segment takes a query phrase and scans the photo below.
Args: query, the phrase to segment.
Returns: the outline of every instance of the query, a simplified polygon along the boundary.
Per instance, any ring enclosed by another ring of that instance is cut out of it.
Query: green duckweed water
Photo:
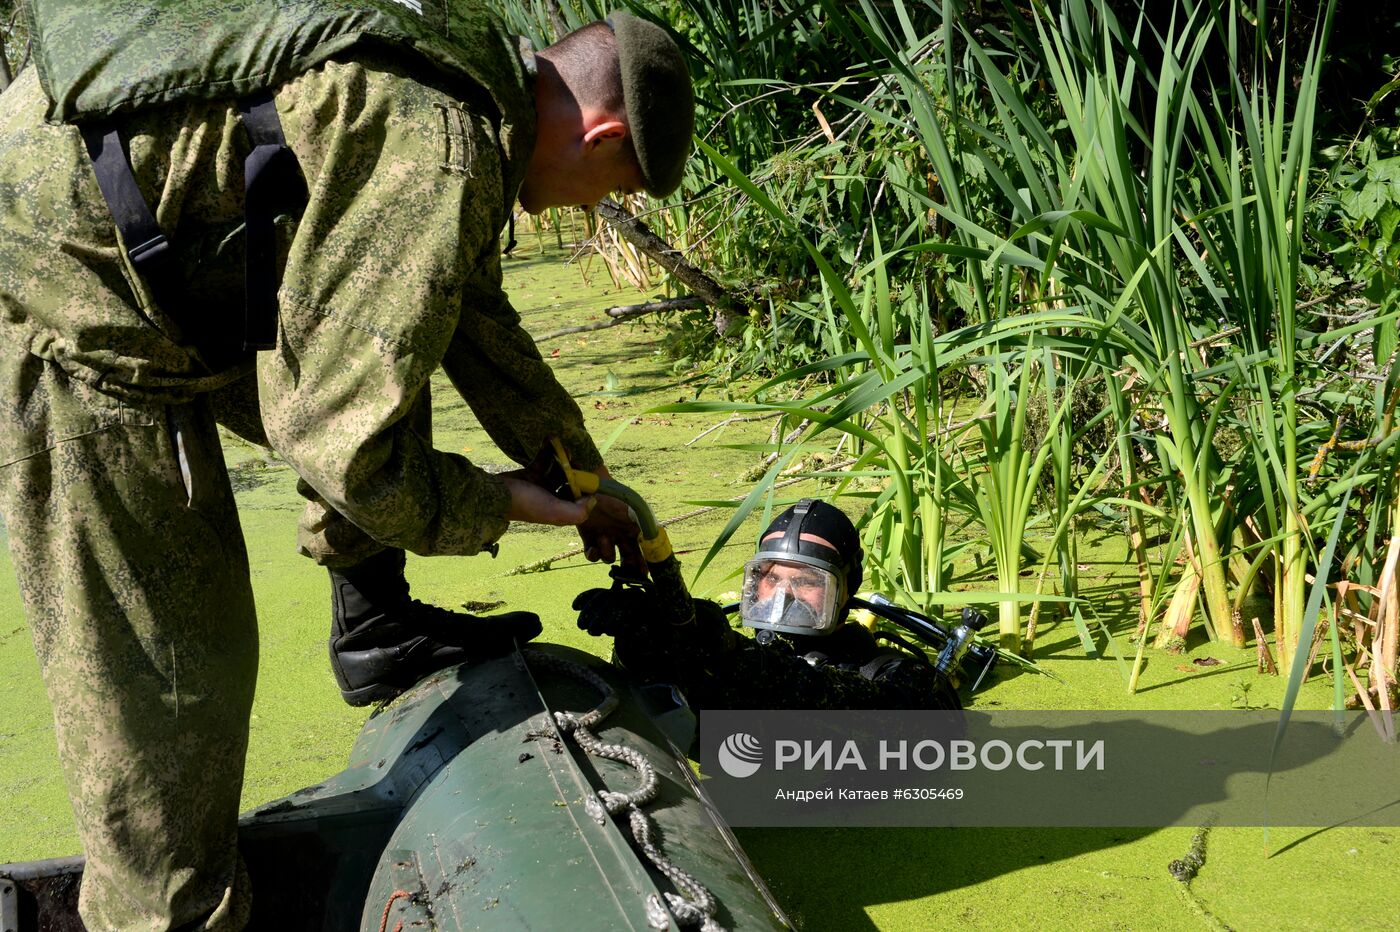
[[[783,903],[805,930],[1046,929],[1391,929],[1400,923],[1400,892],[1393,880],[1400,830],[1344,827],[1264,829],[1216,828],[1210,833],[1204,863],[1188,891],[1166,868],[1188,851],[1195,828],[1035,829],[743,830],[740,839]],[[340,771],[367,712],[343,705],[331,677],[326,654],[330,597],[324,571],[295,553],[295,522],[301,506],[290,469],[232,439],[225,447],[237,486],[260,620],[261,660],[243,802],[246,809]],[[688,502],[731,498],[746,491],[741,479],[755,457],[723,446],[766,439],[770,424],[736,424],[686,445],[717,418],[646,415],[651,406],[690,397],[659,353],[661,330],[644,322],[542,343],[563,382],[575,392],[616,476],[640,490],[663,520],[693,509]],[[1254,672],[1254,653],[1193,639],[1182,656],[1149,651],[1138,694],[1129,697],[1117,662],[1085,658],[1072,624],[1045,616],[1037,638],[1037,659],[1059,679],[1003,669],[975,704],[1001,708],[1223,708],[1278,705],[1284,684]],[[6,554],[0,557],[0,862],[66,855],[77,850],[45,696]],[[606,655],[609,644],[576,631],[569,605],[577,591],[608,583],[605,569],[574,555],[543,572],[508,576],[509,569],[567,551],[578,541],[572,530],[516,526],[505,537],[498,557],[409,559],[414,596],[452,606],[481,603],[536,610],[545,622],[544,638]],[[529,329],[537,333],[601,318],[601,308],[646,299],[629,290],[611,293],[597,271],[591,286],[555,255],[507,259],[508,288]],[[1089,533],[1080,541],[1084,591],[1114,634],[1126,662],[1135,608],[1134,582],[1115,537]],[[485,465],[506,463],[445,383],[435,389],[436,443]],[[696,594],[715,595],[738,588],[731,570],[741,564],[757,527],[745,527],[696,584]],[[673,544],[692,569],[728,519],[716,511],[671,527]],[[1306,686],[1299,707],[1323,708],[1330,702],[1331,680],[1323,676]],[[1397,786],[1394,775],[1356,774],[1383,790]],[[1190,663],[1205,656],[1224,662],[1207,668]]]

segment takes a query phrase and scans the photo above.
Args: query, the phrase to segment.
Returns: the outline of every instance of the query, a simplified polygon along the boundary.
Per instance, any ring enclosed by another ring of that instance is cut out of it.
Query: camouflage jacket
[[[533,144],[534,108],[493,114],[409,73],[400,57],[359,51],[347,60],[328,60],[275,88],[276,107],[311,194],[303,214],[279,220],[281,275],[278,346],[256,356],[257,410],[239,419],[259,423],[267,440],[327,502],[378,541],[424,554],[474,553],[504,533],[509,496],[503,483],[457,454],[438,451],[406,416],[440,364],[502,451],[521,464],[530,461],[553,433],[562,437],[576,465],[590,470],[601,462],[576,406],[544,362],[502,290],[498,239]],[[92,388],[91,429],[113,418],[151,419],[157,407],[228,387],[255,366],[251,354],[229,356],[226,350],[242,318],[242,161],[250,147],[236,108],[227,100],[198,100],[133,113],[123,123],[138,184],[177,251],[183,300],[180,307],[158,307],[122,250],[76,128],[44,122],[49,103],[30,68],[0,98],[0,339],[5,351],[38,355]],[[21,386],[0,386],[6,429],[0,437],[0,466],[59,444]]]

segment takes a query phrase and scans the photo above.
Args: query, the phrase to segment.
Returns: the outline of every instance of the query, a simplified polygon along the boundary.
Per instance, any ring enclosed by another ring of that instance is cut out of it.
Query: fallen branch
[[[631,319],[663,311],[698,308],[706,306],[706,302],[699,297],[688,296],[634,305],[620,306],[609,308],[604,312],[608,319],[594,323],[561,329],[537,337],[535,342],[540,343],[566,335],[611,328]]]
[[[1197,339],[1189,344],[1189,348],[1196,349],[1226,339],[1241,332],[1241,328],[1237,326]]]
[[[785,446],[791,444],[799,438],[811,425],[811,419],[803,419],[798,425],[782,437],[781,445]],[[767,455],[756,468],[761,476],[780,456],[782,451],[778,450]],[[779,425],[775,425],[774,431],[771,435],[774,443],[777,439],[777,430]]]
[[[733,415],[717,423],[706,429],[686,443],[685,446],[690,446],[709,434],[715,431],[734,423],[742,423],[773,419],[785,413],[780,411],[754,416],[741,417],[737,415]]]
[[[721,323],[731,318],[742,302],[707,274],[684,259],[681,253],[656,234],[641,220],[610,199],[603,199],[594,208],[594,212],[605,220],[626,240],[657,263],[707,304],[715,309],[715,324],[722,334]]]
[[[989,412],[985,414],[978,415],[955,424],[951,423],[942,429],[936,429],[926,436],[926,440],[930,443],[934,443],[941,439],[945,438],[960,432],[964,429],[980,422],[993,419],[995,415]]]

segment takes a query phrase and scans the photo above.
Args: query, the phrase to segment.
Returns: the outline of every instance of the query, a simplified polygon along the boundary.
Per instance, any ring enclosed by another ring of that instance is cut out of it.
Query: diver
[[[695,622],[678,625],[660,617],[647,583],[615,573],[613,588],[585,590],[574,601],[579,627],[594,635],[613,635],[615,661],[641,682],[675,685],[693,708],[840,709],[962,709],[957,687],[961,662],[972,647],[984,665],[994,660],[994,652],[971,644],[970,634],[983,616],[964,612],[965,623],[952,632],[932,620],[880,600],[865,601],[854,597],[863,577],[862,553],[856,528],[841,510],[820,500],[804,499],[780,514],[761,535],[756,554],[746,563],[739,610],[742,626],[756,630],[754,638],[738,636],[728,622],[725,609],[711,600],[695,599]],[[936,661],[898,635],[875,632],[848,616],[857,607],[870,609],[902,623],[917,636],[940,648]]]

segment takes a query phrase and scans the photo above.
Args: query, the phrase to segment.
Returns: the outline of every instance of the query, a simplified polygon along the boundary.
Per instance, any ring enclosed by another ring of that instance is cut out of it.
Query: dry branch
[[[1251,619],[1256,638],[1257,670],[1260,674],[1266,672],[1270,675],[1277,675],[1277,668],[1259,619],[1256,617]]]
[[[540,343],[566,335],[611,328],[631,319],[662,311],[705,307],[705,302],[701,299],[691,296],[640,304],[612,307],[604,312],[608,319],[595,323],[560,329],[537,337],[535,342]]]
[[[685,260],[680,252],[655,233],[641,220],[610,199],[603,199],[594,207],[594,212],[601,217],[626,240],[657,263],[707,304],[715,309],[715,323],[721,334],[727,327],[721,327],[742,305],[741,301],[706,273]]]
[[[1050,571],[1048,564],[1039,575],[1036,588],[1037,599],[1032,605],[1026,629],[1026,633],[1021,645],[1020,656],[1027,661],[1034,661],[1034,644],[1037,631],[1039,614],[1043,603],[1039,598],[1042,594],[1045,581]],[[1052,583],[1052,593],[1056,593]]]
[[[1237,326],[1203,337],[1189,343],[1189,347],[1195,349],[1209,345],[1228,338],[1241,332],[1241,328]]]
[[[803,419],[799,424],[785,435],[781,435],[781,428],[786,420],[780,420],[774,425],[769,437],[769,444],[788,445],[796,441],[811,425],[811,419]],[[769,454],[745,474],[746,479],[755,480],[762,476],[772,464],[778,460],[781,454],[781,449]]]
[[[1319,618],[1316,625],[1307,663],[1304,670],[1302,682],[1306,683],[1311,675],[1311,671],[1316,660],[1324,639],[1329,630],[1332,623],[1325,618]],[[1335,606],[1339,610],[1341,606]]]
[[[685,446],[690,446],[709,434],[734,423],[742,423],[773,419],[782,416],[784,412],[773,412],[755,416],[746,416],[732,415],[706,429],[686,443]]]

